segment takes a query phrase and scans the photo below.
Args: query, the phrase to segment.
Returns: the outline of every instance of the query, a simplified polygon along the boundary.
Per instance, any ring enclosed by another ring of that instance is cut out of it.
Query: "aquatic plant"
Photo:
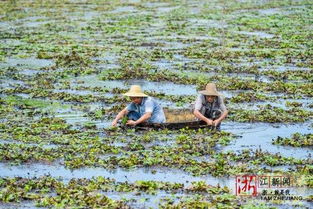
[[[294,133],[290,138],[286,137],[287,138],[283,138],[279,136],[275,139],[272,140],[273,145],[274,144],[283,145],[287,145],[297,147],[313,146],[313,134],[308,134]]]
[[[310,119],[312,116],[312,112],[310,111],[305,110],[301,108],[293,108],[285,110],[285,109],[273,106],[269,104],[262,106],[260,104],[259,109],[255,110],[239,109],[230,109],[230,113],[228,117],[230,120],[234,120],[242,122],[266,122],[270,123],[287,122],[303,122]]]

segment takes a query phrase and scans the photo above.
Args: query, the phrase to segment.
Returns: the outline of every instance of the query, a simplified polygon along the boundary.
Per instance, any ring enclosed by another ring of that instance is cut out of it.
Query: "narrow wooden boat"
[[[199,128],[208,128],[207,124],[205,122],[197,120],[190,109],[164,109],[164,111],[166,118],[166,123],[143,123],[136,126],[136,128],[141,129],[150,129],[148,128],[157,129],[175,129],[188,128],[192,129]]]
[[[202,128],[209,127],[204,123],[206,122],[200,121],[191,121],[189,122],[180,122],[162,123],[143,123],[137,126],[136,128],[141,129],[147,129],[151,128],[156,129],[175,129],[188,128],[193,129],[198,128]]]

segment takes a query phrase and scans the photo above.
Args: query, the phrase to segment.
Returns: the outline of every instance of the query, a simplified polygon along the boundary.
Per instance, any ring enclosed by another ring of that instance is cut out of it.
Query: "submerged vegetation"
[[[312,2],[308,0],[293,1],[285,0],[263,1],[205,1],[201,0],[189,1],[104,1],[100,0],[82,1],[39,1],[0,1],[0,207],[113,208],[285,208],[299,207],[298,202],[263,201],[257,198],[252,201],[236,196],[234,190],[235,176],[243,174],[296,176],[299,180],[298,185],[306,187],[302,206],[310,208],[313,168],[310,153],[312,146],[312,110],[313,67],[312,54]],[[220,133],[209,129],[146,130],[111,128],[110,122],[117,112],[126,106],[129,100],[121,95],[133,84],[140,84],[147,94],[157,98],[163,107],[175,109],[191,109],[198,92],[209,82],[215,82],[225,101],[229,114]],[[281,145],[297,147],[288,149]],[[115,180],[107,175],[116,176]]]

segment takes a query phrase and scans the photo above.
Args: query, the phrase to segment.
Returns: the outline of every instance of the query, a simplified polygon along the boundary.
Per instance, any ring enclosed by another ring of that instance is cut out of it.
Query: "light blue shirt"
[[[147,121],[147,122],[152,123],[165,123],[166,120],[165,115],[163,110],[160,106],[156,101],[156,100],[151,97],[144,97],[142,101],[139,105],[132,102],[127,107],[127,111],[134,111],[139,113],[140,115],[140,117],[145,114],[145,113],[150,112],[152,113],[150,118]]]

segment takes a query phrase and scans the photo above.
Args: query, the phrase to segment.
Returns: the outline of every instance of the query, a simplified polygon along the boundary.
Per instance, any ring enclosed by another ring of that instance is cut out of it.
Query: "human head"
[[[217,96],[209,95],[205,95],[206,101],[210,103],[213,103]]]
[[[131,99],[133,103],[137,104],[141,104],[143,97],[130,97],[130,99]]]

